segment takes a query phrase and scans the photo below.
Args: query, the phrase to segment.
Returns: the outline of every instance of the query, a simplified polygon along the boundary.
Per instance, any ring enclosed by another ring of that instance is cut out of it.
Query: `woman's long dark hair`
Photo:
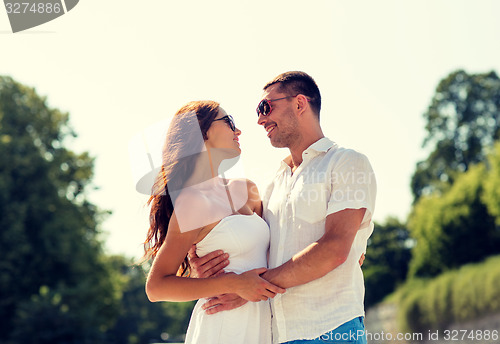
[[[158,175],[152,188],[152,194],[147,204],[151,206],[149,219],[150,225],[144,245],[144,259],[154,259],[166,237],[168,226],[174,210],[173,202],[169,190],[173,192],[181,189],[184,183],[192,174],[197,158],[203,149],[203,144],[207,137],[207,132],[219,111],[219,103],[212,101],[193,101],[183,106],[174,116],[167,132],[166,138],[162,153],[162,168]],[[186,256],[178,272],[178,275],[189,275],[189,264]]]

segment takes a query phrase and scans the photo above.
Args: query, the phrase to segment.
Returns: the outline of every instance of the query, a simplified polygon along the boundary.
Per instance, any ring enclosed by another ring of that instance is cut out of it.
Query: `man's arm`
[[[310,282],[323,276],[345,262],[351,249],[354,239],[363,219],[366,209],[345,209],[327,216],[325,226],[325,233],[321,238],[293,256],[289,261],[278,267],[267,271],[261,276],[270,282],[283,288],[288,288]]]
[[[364,216],[366,209],[346,209],[327,216],[325,226],[325,235],[294,256],[291,260],[280,266],[274,269],[269,270],[261,276],[272,283],[285,288],[285,286],[290,287],[306,283],[321,277],[334,269],[346,260],[358,229]],[[242,305],[241,301],[247,302],[232,294],[223,296],[212,298],[203,305],[203,309],[205,309],[207,314],[214,314],[221,311],[233,309]],[[364,255],[360,257],[359,263],[361,266],[364,259]]]
[[[202,257],[198,257],[196,253],[196,247],[194,244],[188,252],[188,258],[190,262],[191,270],[190,278],[205,278],[218,276],[225,273],[224,267],[229,264],[228,255],[220,250],[214,251]],[[249,302],[236,294],[224,294],[218,296],[209,298],[209,300],[202,305],[202,309],[208,314],[214,314],[223,311],[237,308]]]

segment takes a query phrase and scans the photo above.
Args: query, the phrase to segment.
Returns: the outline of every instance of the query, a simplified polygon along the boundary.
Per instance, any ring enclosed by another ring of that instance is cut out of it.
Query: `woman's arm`
[[[226,274],[213,278],[194,279],[175,276],[178,268],[192,245],[196,240],[201,229],[192,230],[185,232],[181,232],[174,214],[170,222],[166,238],[154,261],[146,283],[146,292],[150,301],[187,301],[227,293],[235,293],[248,301],[260,301],[284,292],[284,289],[275,286],[258,276],[265,272],[267,268],[254,269],[239,275],[234,273]]]

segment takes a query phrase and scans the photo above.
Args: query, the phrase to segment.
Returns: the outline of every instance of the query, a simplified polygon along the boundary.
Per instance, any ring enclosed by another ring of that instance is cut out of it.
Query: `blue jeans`
[[[343,324],[335,329],[325,333],[317,338],[310,340],[303,340],[305,339],[290,341],[282,344],[310,344],[319,343],[341,343],[366,344],[367,342],[365,329],[364,324],[364,317],[359,317],[354,319]]]

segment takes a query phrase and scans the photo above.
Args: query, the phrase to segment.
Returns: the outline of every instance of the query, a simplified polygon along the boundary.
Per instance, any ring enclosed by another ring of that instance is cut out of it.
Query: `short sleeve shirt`
[[[303,152],[303,161],[292,174],[289,157],[283,161],[274,179],[265,192],[263,199],[263,216],[270,228],[271,238],[269,260],[269,268],[275,268],[290,260],[294,255],[322,237],[325,232],[326,216],[345,209],[366,209],[364,217],[355,238],[346,262],[322,277],[306,284],[287,289],[286,293],[277,295],[271,302],[273,314],[273,342],[278,343],[300,339],[311,339],[316,338],[348,321],[364,314],[364,284],[362,272],[358,262],[361,255],[366,249],[367,241],[373,230],[372,216],[374,212],[376,192],[376,181],[371,165],[364,155],[353,150],[340,147],[327,138],[322,138],[313,144]]]

